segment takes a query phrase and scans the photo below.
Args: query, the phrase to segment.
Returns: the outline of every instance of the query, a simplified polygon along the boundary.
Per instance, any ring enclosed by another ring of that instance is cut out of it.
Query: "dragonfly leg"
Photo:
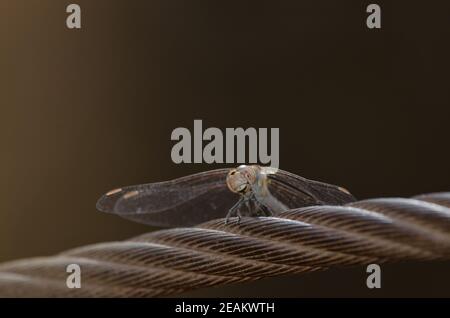
[[[245,198],[243,197],[241,197],[236,204],[232,205],[234,206],[230,208],[226,216],[225,220],[225,224],[229,224],[228,223],[230,217],[236,215],[234,214],[238,214],[239,221],[241,216],[239,209],[243,202],[244,202]]]
[[[272,214],[270,210],[266,207],[263,207],[262,209],[263,215],[267,217],[272,216]]]
[[[264,211],[263,211],[261,203],[255,198],[254,197],[253,204],[254,202],[255,211],[254,211],[256,216],[259,216],[260,215],[260,211],[264,213]]]
[[[241,220],[242,215],[241,214],[240,209],[237,209],[237,218],[238,216],[237,224],[239,224]]]
[[[273,215],[269,208],[258,200],[255,196],[253,196],[253,200],[255,207],[256,216],[271,216]]]
[[[250,197],[249,200],[248,198],[245,202],[247,209],[247,211],[248,215],[252,215],[252,204],[251,206],[252,201]]]
[[[263,212],[265,216],[273,216],[273,214],[270,208],[266,206],[261,204],[262,209],[261,207],[261,209]]]

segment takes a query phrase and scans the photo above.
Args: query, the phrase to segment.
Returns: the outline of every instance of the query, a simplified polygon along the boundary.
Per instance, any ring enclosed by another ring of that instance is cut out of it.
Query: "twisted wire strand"
[[[225,224],[223,219],[214,220],[191,228],[178,228],[156,231],[124,241],[95,244],[66,251],[56,256],[27,259],[0,264],[0,297],[148,297],[172,295],[193,289],[232,283],[251,281],[271,276],[324,270],[330,267],[364,265],[375,262],[379,264],[389,262],[443,260],[450,259],[450,192],[425,194],[410,199],[386,198],[364,200],[341,206],[313,206],[289,210],[274,217],[242,219],[240,223]],[[81,268],[82,286],[78,289],[69,289],[66,284],[68,274],[65,267],[70,264],[78,264]]]

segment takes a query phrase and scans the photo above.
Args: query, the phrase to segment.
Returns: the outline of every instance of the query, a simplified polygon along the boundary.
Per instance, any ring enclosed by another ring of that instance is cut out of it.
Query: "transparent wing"
[[[169,227],[186,226],[192,226],[210,220],[224,217],[228,211],[238,200],[239,196],[231,192],[226,185],[226,176],[230,169],[219,169],[200,173],[169,181],[130,186],[110,191],[101,197],[97,203],[97,208],[101,211],[116,214],[131,220],[149,225]],[[285,206],[290,209],[304,206],[330,204],[340,205],[356,200],[347,190],[337,186],[307,179],[279,169],[263,168],[269,179],[269,188],[271,195]]]
[[[128,219],[149,225],[169,227],[174,226],[191,226],[212,219],[224,217],[232,205],[239,199],[237,195],[228,190],[226,183],[226,175],[230,169],[219,169],[200,173],[165,182],[152,183],[125,187],[111,191],[101,197],[97,203],[97,209],[101,211],[116,214]]]
[[[266,173],[269,179],[269,191],[276,199],[291,209],[305,206],[318,205],[340,205],[355,201],[355,197],[345,189],[335,185],[324,183],[318,181],[310,180],[283,170],[278,169],[274,171],[268,169]]]

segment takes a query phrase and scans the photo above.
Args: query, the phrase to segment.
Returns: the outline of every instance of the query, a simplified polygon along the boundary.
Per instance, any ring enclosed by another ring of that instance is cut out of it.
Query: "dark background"
[[[193,119],[202,119],[205,127],[280,127],[280,168],[306,177],[345,186],[359,198],[387,196],[410,196],[421,193],[450,190],[449,113],[449,57],[450,13],[448,1],[376,1],[382,8],[382,30],[370,30],[365,26],[367,1],[298,0],[292,1],[183,1],[179,0],[113,1],[1,0],[0,9],[0,261],[55,253],[79,245],[127,238],[153,229],[97,212],[94,203],[104,191],[123,185],[159,181],[218,167],[196,164],[175,165],[170,158],[172,130],[177,127],[193,128]],[[370,292],[365,286],[365,268],[339,270],[194,292],[186,295],[215,296],[371,296],[450,296],[449,263],[384,266],[383,289]],[[82,30],[70,30],[65,27],[65,7],[74,1],[82,7]]]

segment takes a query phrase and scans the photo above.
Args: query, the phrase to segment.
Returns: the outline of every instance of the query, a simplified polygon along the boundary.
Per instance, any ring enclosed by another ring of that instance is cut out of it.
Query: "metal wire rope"
[[[363,265],[374,263],[441,260],[450,259],[450,192],[421,195],[410,199],[394,198],[384,198],[364,200],[341,206],[313,206],[289,210],[274,217],[256,218],[243,218],[239,224],[232,222],[226,225],[223,219],[214,220],[191,228],[178,228],[156,231],[124,241],[94,244],[66,251],[55,256],[27,259],[0,264],[0,297],[148,297],[172,295],[193,289],[225,284],[257,280],[265,277],[324,270],[331,267]],[[68,264],[77,264],[81,267],[82,288],[69,289],[66,284]]]

